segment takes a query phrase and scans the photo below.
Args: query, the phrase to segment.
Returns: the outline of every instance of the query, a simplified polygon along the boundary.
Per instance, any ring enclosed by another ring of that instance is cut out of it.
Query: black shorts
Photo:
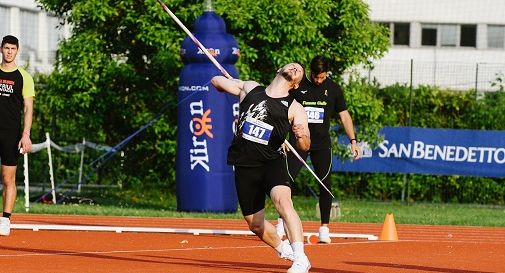
[[[20,154],[18,148],[18,144],[20,139],[20,135],[18,131],[8,130],[0,130],[0,160],[2,165],[9,166],[16,166]]]
[[[278,157],[280,158],[268,162],[262,166],[258,167],[249,167],[235,166],[235,183],[240,207],[244,216],[251,215],[265,208],[265,196],[270,194],[271,189],[276,186],[281,185],[290,186],[289,181],[289,177],[286,166],[286,161],[284,157]]]

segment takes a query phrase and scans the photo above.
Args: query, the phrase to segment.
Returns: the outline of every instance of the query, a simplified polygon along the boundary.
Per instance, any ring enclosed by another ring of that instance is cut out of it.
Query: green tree
[[[154,185],[161,184],[174,186],[177,91],[178,75],[182,65],[179,56],[179,47],[185,35],[154,0],[37,0],[42,7],[72,26],[72,36],[60,44],[54,72],[44,79],[44,89],[38,96],[40,126],[49,126],[38,131],[51,130],[53,138],[71,142],[80,141],[83,136],[92,141],[114,145],[143,125],[165,106],[170,106],[161,119],[133,140],[125,149],[125,156],[114,164],[110,164],[107,173],[127,186],[141,183]],[[339,72],[353,65],[381,57],[388,47],[387,34],[383,28],[369,21],[367,6],[360,0],[323,0],[319,1],[297,0],[239,0],[235,1],[215,0],[213,4],[216,13],[225,19],[229,32],[235,36],[241,49],[241,58],[237,65],[242,78],[251,78],[267,83],[281,65],[296,60],[305,64],[316,54],[326,55],[334,61],[334,71]],[[171,0],[165,2],[188,28],[203,11],[202,1]],[[362,109],[357,106],[351,111],[364,113],[369,107],[365,105]]]
[[[246,0],[228,1],[215,1],[216,12],[224,17],[230,31],[236,37],[239,42],[242,54],[241,64],[248,66],[240,68],[243,75],[268,82],[277,69],[283,64],[296,60],[304,64],[308,64],[311,58],[317,54],[326,55],[332,62],[332,70],[338,75],[346,69],[356,64],[368,64],[371,60],[380,58],[387,51],[389,44],[388,30],[380,25],[371,22],[368,16],[368,6],[361,0],[281,0],[267,1],[263,0],[253,1]]]

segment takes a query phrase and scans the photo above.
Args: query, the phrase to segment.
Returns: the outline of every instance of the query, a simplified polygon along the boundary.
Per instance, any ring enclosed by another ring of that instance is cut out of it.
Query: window
[[[440,46],[444,46],[442,47],[448,46],[453,47],[457,46],[457,25],[441,25],[439,26],[440,34]]]
[[[477,26],[475,25],[461,25],[460,42],[460,46],[465,47],[476,47],[476,42]]]
[[[505,26],[503,25],[489,25],[487,28],[487,42],[488,48],[501,48],[501,49],[505,48]]]
[[[477,29],[477,25],[468,25],[446,24],[422,24],[421,41],[421,45],[426,46],[454,47],[476,47]]]
[[[396,45],[409,45],[410,35],[410,23],[393,23],[393,44]]]
[[[10,19],[10,13],[8,8],[0,6],[0,18],[2,18],[2,22],[0,25],[0,37],[2,37],[9,34],[10,24],[9,25]]]
[[[410,41],[410,23],[404,23],[384,22],[378,22],[378,24],[388,29],[389,36],[390,40],[391,45],[404,45],[408,46]]]
[[[436,26],[428,25],[423,25],[422,27],[422,31],[421,36],[422,34],[421,40],[421,44],[424,46],[436,46],[437,44],[437,28]]]
[[[58,48],[58,42],[60,42],[64,37],[64,33],[62,27],[59,22],[58,18],[54,17],[48,17],[48,37],[49,61],[51,62],[55,59],[56,55],[56,52]]]
[[[27,60],[30,52],[34,52],[38,46],[38,17],[37,13],[25,10],[21,10],[20,15],[21,21],[20,19],[21,25],[20,38],[20,48],[23,48],[20,52],[21,58]]]

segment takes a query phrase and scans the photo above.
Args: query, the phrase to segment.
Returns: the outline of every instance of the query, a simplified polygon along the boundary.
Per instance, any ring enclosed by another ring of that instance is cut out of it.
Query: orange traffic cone
[[[398,237],[395,223],[393,215],[388,213],[385,218],[385,219],[380,236],[379,235],[379,240],[384,241],[397,241]]]
[[[318,234],[314,233],[315,234],[311,234],[307,235],[307,243],[310,244],[318,244],[319,241]]]

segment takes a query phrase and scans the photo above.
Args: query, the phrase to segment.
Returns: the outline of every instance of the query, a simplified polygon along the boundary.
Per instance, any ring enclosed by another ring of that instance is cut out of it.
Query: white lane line
[[[70,256],[88,254],[114,254],[131,253],[154,252],[159,252],[182,251],[205,250],[215,250],[238,249],[263,248],[270,247],[268,246],[244,246],[242,247],[209,247],[187,248],[182,249],[180,248],[158,249],[151,249],[129,250],[124,250],[102,251],[74,251],[70,250],[67,252],[61,251],[63,252],[47,253],[38,253],[16,254],[0,254],[0,257],[14,257],[37,256]]]
[[[175,252],[184,251],[207,250],[217,251],[216,250],[250,249],[255,248],[269,248],[271,246],[263,245],[261,246],[250,246],[216,247],[206,247],[184,248],[153,249],[125,250],[97,251],[74,251],[70,250],[65,252],[65,251],[50,253],[37,253],[15,254],[0,254],[0,258],[7,257],[20,257],[43,256],[74,256],[90,254],[98,255],[103,254],[124,254],[133,253],[166,252],[177,251]],[[386,243],[379,241],[357,241],[355,242],[333,243],[329,244],[305,245],[305,247],[325,247],[343,245],[363,244],[382,243]]]

